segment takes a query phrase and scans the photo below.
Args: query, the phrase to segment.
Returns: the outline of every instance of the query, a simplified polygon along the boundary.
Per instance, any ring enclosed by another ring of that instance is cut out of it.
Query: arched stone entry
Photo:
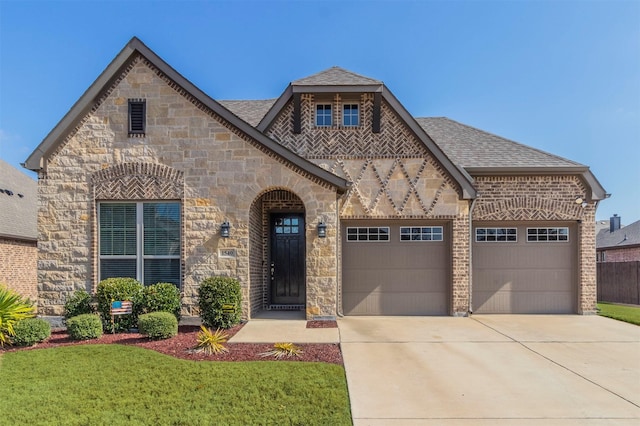
[[[249,222],[250,291],[249,295],[251,316],[262,310],[279,309],[304,309],[306,285],[305,272],[305,249],[306,241],[304,204],[298,196],[286,189],[275,188],[267,191],[256,198],[250,209]]]

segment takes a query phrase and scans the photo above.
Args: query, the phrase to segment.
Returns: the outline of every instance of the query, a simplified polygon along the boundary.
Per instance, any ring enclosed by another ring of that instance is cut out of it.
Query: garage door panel
[[[575,225],[566,223],[522,223],[506,225],[506,228],[517,228],[517,241],[501,241],[481,242],[473,241],[473,295],[472,306],[474,313],[574,313],[577,299],[576,283],[577,269],[577,237]],[[569,241],[527,241],[527,228],[558,228],[569,227]],[[505,228],[503,223],[474,224],[474,236],[476,228]]]
[[[377,293],[371,294],[354,292],[356,293],[346,293],[343,298],[343,307],[345,312],[349,312],[349,315],[372,315],[373,312],[377,315],[425,315],[425,310],[431,315],[447,315],[447,307],[445,301],[437,294],[431,295],[427,293],[391,293],[383,294]]]
[[[400,241],[400,226],[411,226],[399,221],[355,221],[352,223],[346,223],[343,229],[342,263],[343,312],[348,315],[446,315],[448,308],[448,292],[450,277],[450,255],[449,242],[445,241]],[[389,227],[389,241],[346,241],[347,227]],[[421,224],[417,226],[435,226]]]

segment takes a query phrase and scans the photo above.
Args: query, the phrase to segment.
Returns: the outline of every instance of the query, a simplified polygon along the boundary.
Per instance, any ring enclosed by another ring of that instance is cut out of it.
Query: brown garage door
[[[343,310],[346,315],[446,315],[448,311],[450,266],[450,233],[445,223],[384,221],[351,221],[343,224],[342,231]]]
[[[577,299],[577,237],[575,224],[567,223],[508,223],[474,223],[473,262],[473,292],[472,307],[474,313],[574,313]]]

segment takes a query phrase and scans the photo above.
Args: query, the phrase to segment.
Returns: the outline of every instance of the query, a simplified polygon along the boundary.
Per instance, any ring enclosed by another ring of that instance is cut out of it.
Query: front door
[[[305,301],[305,230],[303,214],[271,214],[271,241],[270,264],[271,294],[271,305],[304,305]]]

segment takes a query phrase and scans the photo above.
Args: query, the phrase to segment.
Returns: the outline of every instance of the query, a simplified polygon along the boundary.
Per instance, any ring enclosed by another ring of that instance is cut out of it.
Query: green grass
[[[239,362],[197,362],[177,359],[138,347],[118,345],[80,345],[48,349],[0,353],[0,379],[2,394],[0,401],[0,424],[63,425],[351,425],[351,420],[344,368],[331,364],[277,361]]]
[[[640,325],[640,307],[627,306],[621,305],[612,304],[601,302],[598,305],[598,313],[599,315],[607,317],[626,322],[637,325]]]

